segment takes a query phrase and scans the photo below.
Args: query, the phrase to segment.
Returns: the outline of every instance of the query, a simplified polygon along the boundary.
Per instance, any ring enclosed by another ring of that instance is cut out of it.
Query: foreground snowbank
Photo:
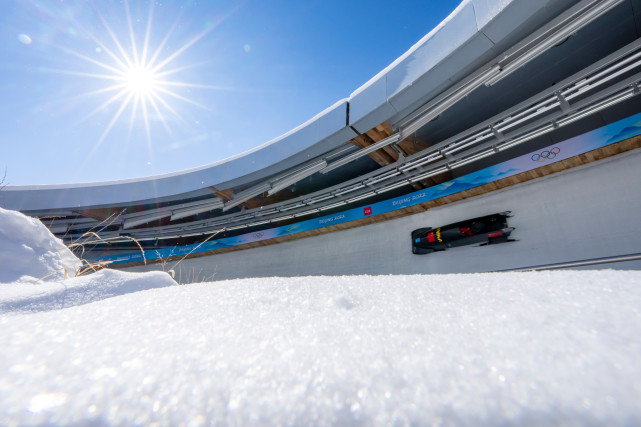
[[[142,273],[130,273],[106,270],[86,276],[74,277],[82,262],[39,221],[17,212],[0,208],[0,314],[54,310],[88,303],[128,293],[154,288],[176,285],[175,281],[167,274],[162,272]]]
[[[65,280],[53,282],[24,283],[0,284],[0,314],[43,311],[55,310],[85,304],[120,295],[149,289],[176,285],[175,281],[166,273],[160,271],[147,273],[133,273],[111,270],[103,270],[93,274]]]
[[[76,270],[80,265],[80,261],[59,239],[55,238],[41,222],[17,212],[0,208],[0,284],[18,281],[32,283],[38,280],[51,281],[63,279],[66,271],[69,277],[73,277]]]
[[[240,280],[158,289],[128,294],[64,310],[0,317],[0,425],[78,424],[83,425],[179,424],[200,425],[219,422],[233,424],[457,424],[641,424],[641,364],[637,363],[641,348],[641,272],[576,272],[516,273],[464,275],[277,278]]]

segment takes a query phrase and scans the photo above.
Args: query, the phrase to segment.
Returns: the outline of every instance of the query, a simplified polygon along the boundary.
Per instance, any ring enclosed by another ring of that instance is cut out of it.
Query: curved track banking
[[[218,280],[246,277],[325,275],[453,273],[484,272],[641,252],[641,227],[639,223],[641,200],[637,186],[616,183],[641,183],[641,150],[637,149],[623,154],[472,198],[441,206],[413,215],[342,231],[264,247],[183,260],[176,269],[175,263],[166,263],[165,269],[174,269],[179,276],[207,280],[211,278]],[[513,212],[508,224],[516,228],[511,236],[518,241],[498,245],[462,247],[422,256],[412,255],[410,236],[412,230],[424,227],[435,227],[466,219],[507,210]],[[641,260],[606,264],[584,268],[641,269]],[[153,265],[128,268],[137,271],[160,268]]]
[[[639,97],[641,80],[641,0],[510,0],[506,1],[464,0],[450,16],[393,63],[352,94],[290,132],[251,151],[215,164],[173,174],[128,181],[53,186],[6,187],[0,194],[0,206],[38,217],[68,242],[83,240],[90,256],[112,258],[136,251],[135,238],[145,251],[167,251],[175,247],[193,247],[212,240],[239,239],[246,234],[265,233],[367,206],[380,206],[408,195],[433,192],[523,157],[542,165],[566,154],[557,145],[587,135],[599,135],[598,144],[573,152],[575,156],[641,134]],[[216,270],[218,278],[263,275],[386,273],[484,271],[640,252],[635,212],[639,207],[639,195],[613,183],[641,181],[629,162],[639,156],[634,151],[549,177],[430,210],[413,216],[303,240],[182,262],[182,267],[212,275]],[[513,210],[518,243],[482,248],[461,248],[424,257],[407,255],[408,226],[436,226],[504,210]],[[588,244],[583,235],[597,233],[608,230],[597,242]],[[612,214],[600,209],[606,203],[618,213],[616,224],[611,224]],[[587,216],[580,232],[571,221]],[[622,123],[616,136],[602,133]],[[546,224],[555,234],[537,233]],[[105,241],[88,242],[95,232]]]

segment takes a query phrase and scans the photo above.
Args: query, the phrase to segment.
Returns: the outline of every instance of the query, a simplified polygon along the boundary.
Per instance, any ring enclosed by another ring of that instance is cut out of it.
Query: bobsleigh
[[[434,229],[432,228],[421,228],[413,231],[411,235],[412,241],[412,252],[415,254],[427,254],[433,252],[446,250],[454,247],[477,244],[484,245],[503,243],[513,241],[508,238],[514,229],[508,226],[507,220],[510,216],[510,211],[498,213],[466,220],[454,223]]]

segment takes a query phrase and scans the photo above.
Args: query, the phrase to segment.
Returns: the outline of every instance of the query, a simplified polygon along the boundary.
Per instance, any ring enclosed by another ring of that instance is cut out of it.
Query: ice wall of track
[[[184,277],[195,277],[199,280],[275,276],[440,273],[480,272],[634,253],[641,253],[641,167],[641,149],[470,199],[436,208],[423,213],[344,231],[263,247],[205,257],[183,260],[176,272]],[[517,227],[513,235],[517,242],[485,247],[463,247],[422,256],[411,254],[410,232],[419,227],[437,227],[464,219],[507,210],[513,211],[510,226]],[[595,268],[626,268],[641,269],[641,261],[600,265]],[[158,264],[147,267],[138,267],[131,270],[159,269]]]

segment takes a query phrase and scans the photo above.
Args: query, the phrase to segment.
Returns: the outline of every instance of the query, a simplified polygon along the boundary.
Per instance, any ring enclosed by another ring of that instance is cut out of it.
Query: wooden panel
[[[248,200],[244,202],[244,206],[245,205],[247,209],[253,209],[258,208],[261,206],[265,205],[263,195],[262,195],[255,197]]]
[[[113,219],[123,213],[127,209],[123,208],[102,208],[98,209],[72,210],[73,213],[79,215],[96,220],[102,222]]]
[[[382,140],[392,134],[391,126],[386,122],[385,122],[377,126],[354,138],[350,141],[361,148],[365,148],[373,144]],[[396,162],[399,157],[398,153],[392,148],[387,146],[368,154],[372,159],[376,161],[379,165],[384,166]]]
[[[233,196],[233,188],[228,189],[224,190],[219,190],[216,188],[212,186],[208,187],[212,190],[215,195],[225,202],[227,202],[231,200]]]

